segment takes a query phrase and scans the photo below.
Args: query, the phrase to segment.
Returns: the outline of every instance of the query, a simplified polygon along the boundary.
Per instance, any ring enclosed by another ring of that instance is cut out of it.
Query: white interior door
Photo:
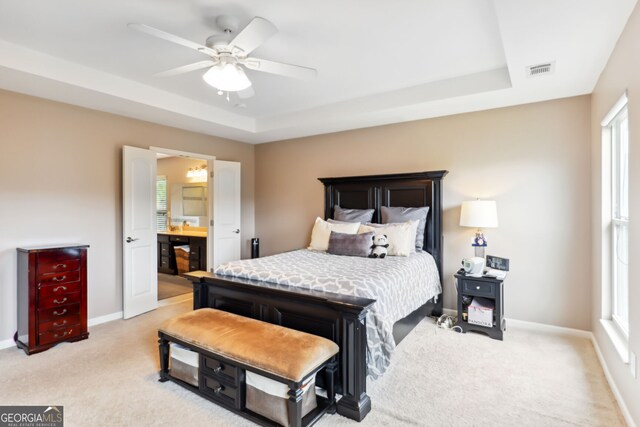
[[[123,146],[123,312],[126,319],[157,308],[157,252],[156,207],[156,155],[153,151],[127,146]]]
[[[241,164],[237,162],[214,160],[213,190],[214,194],[213,219],[213,269],[223,263],[241,259],[241,231],[240,227],[241,221]]]

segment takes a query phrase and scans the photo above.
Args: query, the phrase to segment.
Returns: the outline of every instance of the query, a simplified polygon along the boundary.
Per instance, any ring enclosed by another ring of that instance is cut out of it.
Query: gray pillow
[[[340,255],[366,257],[370,256],[374,233],[370,232],[361,234],[354,234],[338,233],[332,231],[330,235],[327,253],[336,255]]]
[[[416,236],[416,248],[422,250],[424,242],[424,235],[426,224],[426,219],[429,211],[429,207],[408,208],[404,207],[383,207],[381,209],[381,213],[382,223],[388,223],[405,222],[411,220],[419,220]]]
[[[359,222],[363,223],[371,221],[374,213],[374,209],[345,209],[340,207],[336,205],[334,208],[334,212],[333,219],[338,221],[349,222]]]

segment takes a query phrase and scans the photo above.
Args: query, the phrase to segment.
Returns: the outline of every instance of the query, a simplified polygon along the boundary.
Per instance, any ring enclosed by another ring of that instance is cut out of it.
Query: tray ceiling
[[[24,0],[0,0],[0,87],[11,90],[204,133],[254,143],[459,113],[590,93],[613,48],[635,4],[635,0],[519,0],[463,0],[450,3],[436,0],[369,1],[364,8],[361,2],[329,1],[302,2],[293,0],[217,2],[205,1],[140,1]],[[202,54],[129,29],[127,23],[143,23],[203,44],[207,37],[220,32],[214,19],[223,14],[237,18],[242,28],[255,15],[272,21],[280,31],[253,52],[258,57],[317,68],[319,77],[311,81],[301,81],[248,70],[256,96],[248,99],[220,96],[201,79],[204,70],[168,78],[153,77],[155,73],[207,58]],[[553,73],[532,78],[526,76],[526,66],[554,62]]]

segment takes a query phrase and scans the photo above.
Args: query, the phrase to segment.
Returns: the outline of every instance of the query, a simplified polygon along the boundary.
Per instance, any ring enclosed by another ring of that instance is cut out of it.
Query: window
[[[612,158],[612,223],[612,293],[612,319],[623,332],[628,336],[629,305],[628,296],[628,227],[629,221],[628,198],[628,143],[629,139],[628,126],[628,115],[626,105],[614,118],[611,124]]]
[[[626,95],[615,106],[603,123],[603,134],[609,141],[611,149],[610,179],[611,183],[610,204],[611,208],[610,235],[610,276],[611,281],[609,298],[603,298],[610,301],[609,318],[617,329],[628,339],[629,323],[629,277],[628,273],[629,249],[629,138],[629,127]]]
[[[166,176],[158,176],[156,186],[156,215],[157,231],[166,231],[167,227],[167,185]]]

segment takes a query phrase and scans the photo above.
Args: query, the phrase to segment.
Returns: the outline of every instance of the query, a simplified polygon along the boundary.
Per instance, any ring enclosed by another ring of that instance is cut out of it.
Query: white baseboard
[[[588,339],[592,339],[592,333],[589,331],[546,324],[506,318],[507,326],[513,326],[517,328],[533,330],[556,334],[570,336],[574,336]]]
[[[446,314],[455,317],[457,317],[457,310],[450,309],[446,308],[443,308],[443,314]]]
[[[593,334],[589,331],[546,324],[519,320],[510,318],[505,318],[507,323],[507,327],[511,326],[519,328],[563,335],[574,336],[591,339]],[[457,310],[444,308],[442,313],[456,317],[457,315]]]
[[[12,337],[9,339],[8,339],[0,341],[0,350],[12,347],[16,345]]]
[[[88,327],[92,327],[101,324],[116,320],[122,319],[123,315],[123,311],[118,311],[120,312],[117,312],[101,316],[94,318],[88,320]]]
[[[590,332],[591,336],[591,340],[596,352],[598,358],[608,383],[617,401],[624,418],[626,422],[629,427],[636,427],[636,424],[632,417],[624,400],[618,388],[611,375],[607,365],[594,334]]]

